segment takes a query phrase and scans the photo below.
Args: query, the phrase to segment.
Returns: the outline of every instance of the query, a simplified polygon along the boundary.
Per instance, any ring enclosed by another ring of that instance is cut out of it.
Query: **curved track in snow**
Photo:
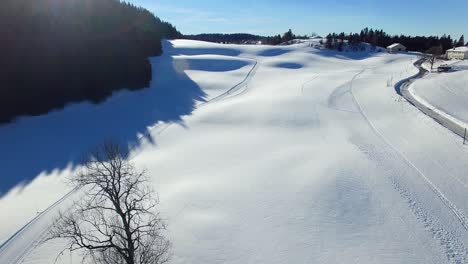
[[[468,232],[468,219],[462,210],[457,207],[423,172],[378,129],[365,111],[355,92],[354,82],[368,70],[376,67],[369,67],[363,69],[352,76],[350,80],[334,89],[328,98],[328,105],[320,102],[315,103],[319,105],[333,110],[344,111],[340,108],[334,107],[334,103],[330,104],[335,98],[349,92],[353,101],[357,108],[357,112],[347,111],[348,112],[360,114],[371,130],[383,144],[384,149],[382,153],[373,153],[376,151],[368,150],[375,156],[384,156],[377,158],[384,160],[388,154],[401,162],[403,162],[414,172],[416,176],[423,180],[425,186],[428,187],[428,193],[432,193],[431,196],[435,195],[434,198],[440,200],[445,208],[451,213],[461,226],[464,231]],[[414,195],[418,193],[413,193],[412,186],[402,182],[398,177],[389,175],[389,178],[395,190],[398,192],[420,222],[432,235],[440,244],[444,250],[448,259],[455,261],[455,263],[466,263],[468,260],[468,252],[463,242],[453,238],[450,232],[450,228],[446,229],[439,222],[436,216],[432,215],[427,209],[420,205]],[[424,75],[424,71],[423,70],[418,74],[405,80],[400,81],[400,85]],[[302,84],[301,89],[302,94],[304,95],[304,91],[308,84],[315,80],[319,76],[314,76],[313,78]],[[416,63],[422,63],[424,60],[420,60]]]
[[[403,97],[414,106],[422,112],[437,122],[451,131],[455,134],[463,138],[465,135],[465,127],[461,125],[461,122],[452,117],[448,114],[432,106],[428,103],[422,101],[415,96],[410,90],[410,86],[416,81],[426,76],[428,71],[423,68],[422,65],[425,62],[426,58],[422,58],[414,63],[414,66],[418,68],[419,72],[416,75],[401,81],[395,85],[395,89],[399,95]]]
[[[422,223],[429,230],[433,233],[434,238],[437,238],[446,249],[446,254],[449,259],[454,259],[458,263],[467,263],[464,261],[468,261],[468,250],[462,242],[452,239],[449,231],[444,230],[444,228],[438,224],[434,217],[429,215],[427,211],[419,206],[417,202],[413,199],[410,189],[404,186],[394,177],[392,177],[392,181],[395,188],[402,196],[406,200],[416,216]],[[382,140],[386,146],[404,161],[419,176],[435,195],[452,214],[458,221],[464,230],[468,233],[468,219],[463,212],[451,201],[447,197],[409,158],[396,147],[391,142],[384,134],[379,131],[364,110],[354,91],[353,81],[360,75],[364,73],[367,69],[365,69],[354,76],[350,83],[350,92],[359,112],[376,136]],[[418,77],[411,77],[406,80],[410,81]],[[425,74],[422,70],[417,76]],[[415,63],[422,63],[422,59]]]
[[[65,201],[79,191],[76,187],[46,209],[25,225],[2,244],[0,246],[0,257],[1,263],[14,264],[18,264],[22,263],[23,259],[43,241],[51,224],[49,220],[53,217],[49,217],[58,211]],[[245,92],[248,86],[249,81],[253,78],[260,65],[256,59],[250,58],[245,58],[254,61],[254,64],[242,81],[227,90],[221,94],[202,103],[197,106],[197,109],[208,104],[228,99],[232,97],[238,96]],[[148,134],[155,129],[160,129],[157,133],[159,135],[165,131],[168,127],[175,123],[169,123],[162,126],[156,126],[149,129]],[[20,247],[14,246],[18,243],[26,246]],[[129,159],[134,159],[137,155],[135,155]]]
[[[259,61],[253,58],[247,57],[240,57],[255,61],[254,62],[254,65],[243,80],[225,92],[220,95],[217,96],[202,104],[201,105],[227,99],[236,96],[240,95],[246,91],[247,90],[249,81],[251,80],[256,73],[259,67],[260,63]]]
[[[205,105],[237,96],[245,92],[248,86],[248,82],[252,79],[258,69],[260,65],[258,60],[248,57],[240,57],[243,58],[249,59],[254,61],[254,65],[247,74],[245,78],[240,82],[221,94],[204,102],[200,103],[197,107],[198,108],[205,106]],[[175,123],[167,123],[151,128],[147,133],[154,129],[158,129],[157,134],[159,135]],[[141,136],[139,138],[141,139],[145,136]]]
[[[468,263],[466,207],[463,202],[465,190],[456,182],[444,184],[452,168],[455,178],[468,166],[466,162],[439,164],[449,160],[442,156],[439,147],[448,142],[444,128],[431,149],[426,147],[426,138],[418,139],[420,132],[438,126],[410,106],[396,102],[393,88],[380,91],[389,75],[412,66],[407,56],[393,57],[386,55],[360,61],[324,57],[301,48],[287,56],[268,58],[254,46],[251,50],[237,47],[234,57],[249,60],[228,84],[223,80],[211,96],[197,102],[194,109],[206,108],[181,119],[190,129],[174,126],[176,122],[155,124],[143,133],[161,142],[157,149],[133,150],[131,158],[140,157],[155,175],[162,175],[157,183],[168,202],[163,210],[168,219],[177,219],[170,231],[176,246],[174,263],[195,263],[201,259],[206,263],[243,263],[254,262],[285,263],[333,263],[345,262],[368,263]],[[31,221],[0,247],[0,264],[53,263],[61,241],[39,244],[46,236],[55,213],[68,207],[82,192],[70,193]],[[59,258],[62,263],[79,263],[71,255]],[[224,78],[223,74],[208,82],[211,86]],[[415,118],[421,118],[428,122],[410,124]],[[213,53],[207,48],[193,53]],[[280,65],[303,65],[285,69]],[[168,80],[167,85],[172,86],[176,81]],[[185,166],[180,166],[182,152]],[[226,245],[234,246],[226,252]],[[448,155],[456,152],[449,148]]]
[[[351,89],[350,87],[351,94],[356,103],[360,113],[361,113],[364,118],[376,135],[377,135],[390,147],[410,165],[421,177],[426,182],[441,201],[449,208],[459,221],[465,230],[468,231],[468,218],[439,190],[414,164],[402,153],[379,131],[366,114],[354,93],[353,88],[352,81],[351,83]],[[354,80],[365,71],[366,70],[364,70],[352,78]]]
[[[2,263],[14,264],[21,263],[22,259],[27,255],[29,251],[33,249],[39,245],[46,234],[50,226],[49,217],[52,214],[56,213],[56,211],[61,205],[79,190],[75,188],[61,198],[38,215],[24,226],[0,246],[0,258],[3,262]],[[18,243],[27,246],[19,247],[14,245]],[[36,226],[42,227],[37,229]]]

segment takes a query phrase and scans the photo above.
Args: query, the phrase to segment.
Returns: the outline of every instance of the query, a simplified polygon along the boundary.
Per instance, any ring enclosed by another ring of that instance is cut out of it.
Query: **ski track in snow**
[[[238,96],[246,92],[248,85],[249,80],[252,79],[260,65],[260,62],[256,59],[249,57],[238,57],[248,59],[254,61],[254,65],[242,81],[226,91],[221,94],[201,103],[197,107],[198,109],[208,104],[224,100]],[[170,122],[172,123],[168,123],[157,125],[147,131],[146,135],[139,136],[140,140],[146,137],[150,134],[152,130],[155,130],[157,135],[161,135],[165,130],[176,123]]]
[[[352,81],[346,81],[346,82],[339,86],[334,89],[330,96],[329,96],[326,104],[318,101],[313,102],[319,106],[337,111],[350,113],[359,114],[360,113],[352,110],[351,110],[339,108],[335,107],[335,100],[345,94],[350,92],[349,87],[349,83]],[[331,74],[343,73],[352,72],[356,72],[354,71],[347,71],[343,72],[330,72],[316,73],[317,75],[313,78],[305,82],[301,85],[301,94],[304,96],[307,89],[308,84],[309,85],[318,78],[322,77],[322,75]]]
[[[415,196],[409,187],[402,183],[401,177],[408,176],[408,173],[414,172],[414,168],[408,164],[408,172],[405,172],[400,169],[396,170],[394,167],[388,166],[387,170],[387,176],[396,190],[406,202],[411,210],[427,231],[431,233],[433,238],[437,240],[444,250],[447,258],[450,262],[458,264],[467,263],[468,259],[468,250],[462,241],[459,240],[453,232],[446,231],[436,218],[429,213],[421,206],[419,198]],[[370,158],[374,160],[379,164],[388,164],[389,158],[397,161],[403,158],[388,145],[384,142],[385,145],[380,147],[380,150],[377,150],[375,145],[358,144],[358,147]]]
[[[226,91],[219,95],[199,104],[197,107],[198,109],[209,104],[239,96],[247,90],[249,82],[255,74],[260,65],[258,60],[248,57],[239,57],[244,58],[254,61],[254,65],[242,81],[230,88]],[[36,222],[45,217],[63,202],[72,195],[76,193],[79,190],[75,188],[38,215],[2,244],[0,246],[0,260],[2,256],[2,252],[8,248],[9,244],[14,243],[15,238],[22,235],[29,227],[33,226]],[[29,244],[22,251],[10,264],[20,264],[25,257],[39,245],[47,236],[50,225],[42,231],[36,238],[31,240]],[[150,134],[152,130],[157,130],[157,135],[161,134],[174,123],[168,123],[166,124],[160,124],[147,130],[147,135],[140,135],[139,138],[142,139]],[[136,152],[135,153],[130,159],[130,160],[136,157],[140,153]]]
[[[0,260],[3,252],[7,250],[10,245],[14,243],[17,238],[22,236],[24,233],[28,232],[28,229],[36,223],[49,216],[49,214],[54,213],[54,209],[55,209],[59,206],[79,190],[76,187],[72,190],[34,218],[11,237],[4,242],[0,247]],[[30,252],[38,246],[43,240],[47,234],[50,226],[45,227],[36,237],[31,239],[27,246],[23,248],[12,262],[7,264],[17,264],[22,263],[22,261],[27,255]]]
[[[369,70],[378,68],[376,67],[362,67],[353,70],[340,72],[328,71],[312,71],[308,79],[304,78],[295,85],[300,85],[300,94],[304,97],[311,84],[315,81],[330,74],[349,73],[351,78],[334,87],[324,101],[311,99],[314,105],[340,112],[340,115],[353,114],[366,125],[366,130],[370,130],[378,143],[374,144],[363,142],[354,143],[368,158],[386,169],[385,175],[391,190],[397,192],[401,198],[425,230],[429,232],[434,240],[438,242],[450,263],[459,264],[468,263],[468,251],[463,241],[459,239],[458,234],[452,231],[425,207],[421,193],[426,194],[425,188],[438,201],[449,211],[467,233],[468,231],[468,219],[464,214],[420,169],[381,132],[365,112],[354,87],[354,82]],[[209,104],[231,99],[244,94],[252,88],[248,85],[263,63],[263,59],[243,56],[237,57],[252,60],[254,64],[242,81],[218,95],[197,105],[197,109]],[[38,215],[0,246],[0,261],[2,256],[17,239],[28,232],[31,227],[41,221],[45,221],[71,196],[77,192],[76,188]],[[42,223],[43,230],[35,230],[35,237],[30,239],[24,248],[17,250],[17,255],[6,264],[21,264],[40,244],[47,234],[50,225]],[[348,184],[355,188],[349,192],[358,194],[371,188],[368,182],[359,178],[350,177]],[[164,123],[155,125],[146,131],[147,135],[139,138],[148,137],[150,133],[160,135],[175,123]],[[410,186],[404,176],[413,176],[424,183],[423,187]],[[347,106],[340,106],[340,100],[345,95],[349,96],[354,104],[351,108],[355,108],[355,112]],[[457,180],[466,187],[460,180],[438,162],[432,159],[433,163],[442,168],[453,178]],[[315,122],[320,123],[319,112],[316,108],[313,112]],[[188,208],[192,207],[192,203],[186,203],[180,210],[177,216]],[[131,160],[139,155],[139,151],[134,151]],[[423,192],[418,192],[418,188],[423,188]],[[285,63],[276,65],[294,65]],[[404,164],[399,168],[396,164]],[[297,91],[297,86],[295,86],[295,94]],[[296,67],[298,71],[302,67]],[[267,216],[264,220],[268,220]],[[220,262],[224,259],[220,258]]]
[[[353,91],[352,82],[351,85],[351,93],[359,109],[359,111],[372,129],[379,137],[397,153],[412,167],[431,188],[434,192],[442,201],[452,212],[458,219],[465,230],[468,231],[468,219],[438,188],[412,163],[404,154],[397,150],[383,134],[379,132],[375,126],[365,113],[362,108]],[[355,79],[364,72],[364,70],[357,75],[352,79]]]
[[[420,206],[410,190],[410,188],[402,186],[397,177],[393,176],[391,177],[392,183],[395,188],[407,202],[409,206],[428,231],[432,233],[434,238],[440,241],[440,243],[444,248],[448,259],[454,263],[460,264],[468,262],[468,249],[464,246],[462,242],[457,239],[454,240],[454,234],[447,231],[431,216]],[[356,104],[360,113],[373,132],[391,149],[388,153],[394,152],[413,170],[414,170],[446,207],[457,219],[463,228],[468,232],[468,219],[426,176],[401,152],[379,131],[366,114],[355,94],[353,87],[353,81],[360,75],[364,73],[366,69],[355,75],[350,83],[350,90],[352,97]],[[371,157],[377,154],[376,151],[364,151],[368,153],[371,152],[374,154],[369,156]],[[386,154],[376,155],[379,156]]]
[[[328,98],[328,103],[326,106],[319,102],[315,103],[319,105],[334,110],[360,114],[369,126],[375,135],[379,138],[390,148],[387,153],[391,152],[396,153],[398,157],[394,157],[396,160],[399,157],[414,171],[418,174],[431,189],[434,193],[453,214],[458,220],[464,229],[468,232],[468,219],[409,159],[395,147],[390,142],[375,126],[363,110],[361,105],[354,92],[353,82],[361,75],[370,69],[376,68],[378,66],[370,68],[365,68],[354,75],[352,79],[334,89]],[[416,216],[427,230],[432,233],[434,238],[438,240],[440,244],[444,249],[448,260],[457,264],[468,263],[468,250],[460,240],[454,238],[454,234],[447,231],[431,216],[419,205],[409,189],[402,186],[397,177],[393,176],[389,176],[393,186],[406,202]],[[357,112],[334,107],[334,100],[347,93],[350,93],[359,111]],[[380,164],[383,163],[383,159],[384,153],[377,153],[373,148],[365,147],[362,152],[367,154],[369,158],[378,160]],[[301,90],[302,96],[307,86],[320,76],[318,75],[302,84]],[[390,175],[395,174],[393,169],[389,169]]]

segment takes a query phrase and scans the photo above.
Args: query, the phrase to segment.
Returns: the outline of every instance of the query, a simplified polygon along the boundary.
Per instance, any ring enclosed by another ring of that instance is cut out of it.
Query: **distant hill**
[[[21,115],[38,115],[63,106],[68,103],[89,100],[96,102],[102,101],[114,91],[121,89],[138,89],[148,86],[152,76],[151,68],[147,57],[162,54],[161,42],[162,38],[176,38],[182,35],[169,23],[162,21],[147,10],[116,0],[1,0],[0,8],[0,123],[8,122]]]

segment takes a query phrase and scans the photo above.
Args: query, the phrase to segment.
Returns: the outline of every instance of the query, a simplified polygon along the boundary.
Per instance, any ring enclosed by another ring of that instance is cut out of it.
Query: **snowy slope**
[[[232,88],[242,89],[242,82],[255,65],[255,61],[251,59],[224,55],[238,55],[239,51],[214,48],[212,54],[206,55],[202,51],[200,56],[196,55],[188,57],[182,54],[190,54],[194,49],[174,49],[168,41],[164,46],[165,52],[163,56],[151,60],[156,77],[152,82],[151,88],[137,92],[120,92],[103,104],[93,105],[86,103],[71,105],[64,110],[38,117],[23,117],[16,123],[0,126],[0,166],[1,170],[0,193],[0,210],[8,213],[7,217],[0,217],[0,243],[9,237],[26,223],[71,190],[62,180],[72,172],[82,159],[82,155],[92,147],[107,139],[113,139],[131,145],[138,145],[141,138],[146,137],[149,130],[159,123],[180,122],[182,116],[191,114],[197,105],[222,94]],[[158,129],[165,128],[160,125]],[[215,84],[212,80],[218,80]]]
[[[465,174],[468,164],[468,154],[455,136],[410,105],[399,100],[392,87],[387,87],[389,79],[403,79],[417,72],[412,64],[417,58],[412,55],[338,53],[310,48],[303,44],[281,47],[221,45],[192,41],[178,40],[165,44],[170,53],[153,60],[153,66],[160,71],[171,65],[169,73],[156,78],[153,88],[167,91],[171,88],[192,90],[198,87],[205,95],[193,105],[194,109],[174,119],[145,130],[149,134],[138,141],[133,152],[133,161],[148,171],[160,196],[162,214],[169,223],[168,233],[173,243],[173,263],[468,263],[468,227],[468,178]],[[38,241],[58,209],[73,199],[67,198],[64,202],[46,212],[0,250],[0,263],[52,263],[60,251],[61,241],[42,244],[30,241]],[[41,193],[54,193],[59,198],[65,191],[52,187],[63,185],[63,177],[72,172],[68,169],[44,174],[37,178],[22,191],[12,191],[0,200],[0,210],[28,205],[27,197],[47,206],[52,198],[41,200]],[[0,217],[0,230],[4,240],[37,212],[28,207],[7,217]],[[80,263],[80,256],[67,254],[58,257],[58,263]],[[129,101],[133,94],[123,94],[120,99],[112,99],[101,107],[111,107],[113,100]],[[64,110],[56,115],[73,115],[74,111]],[[35,122],[23,119],[25,129]],[[70,108],[86,108],[90,106],[78,105]],[[20,253],[22,262],[16,262]]]
[[[419,96],[429,107],[434,107],[445,113],[468,125],[468,62],[462,61],[453,65],[453,71],[446,73],[432,73],[423,79],[415,82],[411,89],[415,95]]]

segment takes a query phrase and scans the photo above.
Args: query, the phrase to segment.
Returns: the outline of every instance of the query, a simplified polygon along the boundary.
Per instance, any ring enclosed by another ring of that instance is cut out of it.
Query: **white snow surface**
[[[429,107],[434,108],[446,116],[448,116],[462,126],[467,127],[468,121],[468,61],[455,61],[457,62],[447,63],[454,67],[452,71],[445,73],[431,73],[423,79],[417,81],[411,86],[410,91]]]
[[[154,90],[169,94],[172,89],[181,89],[189,94],[194,88],[203,91],[190,111],[178,112],[181,118],[159,118],[164,112],[148,108],[154,123],[146,127],[133,142],[132,161],[148,171],[159,194],[161,215],[168,221],[168,236],[173,243],[171,263],[434,263],[468,263],[468,154],[457,137],[409,104],[399,99],[393,87],[387,87],[389,78],[401,80],[418,72],[411,64],[417,59],[416,55],[376,53],[343,53],[310,48],[305,43],[283,47],[224,45],[185,40],[165,42],[165,54],[152,60],[155,76],[151,89],[119,93],[101,105],[78,104],[42,117],[23,118],[18,123],[0,128],[0,145],[22,134],[34,135],[36,127],[40,125],[66,132],[70,122],[71,117],[92,118],[105,124],[103,112],[118,110],[119,105],[136,104],[145,98],[153,99]],[[0,199],[0,241],[5,241],[35,216],[71,190],[64,182],[76,166],[70,165],[42,172],[32,181],[10,191]],[[0,248],[0,263],[23,264],[53,263],[63,246],[63,241],[39,243],[59,210],[66,210],[68,204],[79,197],[79,193],[73,193],[44,212]],[[75,148],[84,151],[109,135],[125,140],[117,130],[109,129]],[[82,263],[78,253],[58,256],[57,263]],[[42,141],[49,142],[48,133],[41,133]],[[172,107],[177,109],[179,103],[174,96]],[[25,167],[30,160],[23,159]],[[17,133],[7,133],[14,128]]]
[[[464,46],[460,46],[462,47],[457,47],[447,50],[450,51],[455,51],[464,52],[468,52],[468,47]]]

